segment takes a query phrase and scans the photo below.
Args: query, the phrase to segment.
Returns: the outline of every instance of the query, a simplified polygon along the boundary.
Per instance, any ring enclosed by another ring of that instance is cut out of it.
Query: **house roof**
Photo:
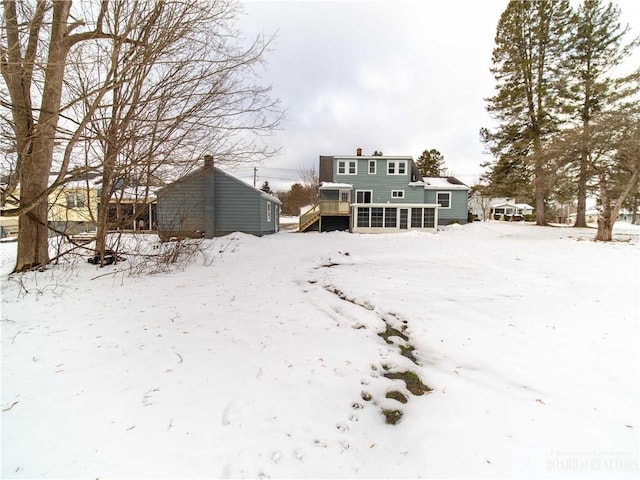
[[[533,207],[525,203],[519,203],[504,202],[500,203],[490,205],[491,208],[504,207],[512,207],[522,209],[526,209],[533,210]]]
[[[460,190],[469,190],[469,187],[454,177],[423,177],[424,189],[437,189]],[[420,181],[415,183],[421,183]]]
[[[283,204],[278,198],[263,191],[226,172],[223,171],[217,167],[214,167],[214,175],[222,175],[248,189],[254,191],[267,200],[281,205]],[[203,166],[163,187],[155,191],[157,196],[161,196],[165,190],[170,190],[173,185],[180,183],[191,177],[204,171],[211,167],[207,166]]]
[[[214,167],[214,175],[222,175],[230,179],[235,182],[244,186],[251,190],[255,191],[268,201],[276,203],[281,205],[282,203],[278,198],[263,191],[226,172],[223,171],[216,167]],[[206,166],[201,168],[207,168]]]

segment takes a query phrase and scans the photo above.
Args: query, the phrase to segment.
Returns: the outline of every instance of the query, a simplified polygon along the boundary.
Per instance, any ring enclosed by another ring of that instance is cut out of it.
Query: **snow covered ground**
[[[639,228],[619,225],[613,243],[593,243],[594,230],[478,222],[464,226],[450,226],[434,235],[413,232],[380,235],[279,233],[262,239],[238,233],[206,242],[190,264],[167,272],[139,275],[140,266],[127,271],[137,257],[100,269],[79,258],[43,273],[6,277],[12,267],[16,243],[0,244],[2,259],[2,461],[1,478],[188,478],[247,477],[346,478],[399,477],[639,478],[640,425],[639,314]]]

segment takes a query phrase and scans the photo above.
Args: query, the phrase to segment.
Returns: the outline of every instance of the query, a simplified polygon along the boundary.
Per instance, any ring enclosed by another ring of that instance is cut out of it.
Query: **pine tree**
[[[429,150],[424,150],[416,162],[416,165],[421,175],[425,177],[437,177],[445,174],[446,169],[444,163],[444,157],[437,149],[433,149]]]
[[[629,76],[615,78],[613,72],[616,67],[620,66],[638,44],[638,38],[623,46],[623,39],[630,29],[619,24],[620,10],[611,3],[604,4],[601,0],[584,0],[578,9],[572,16],[572,34],[565,68],[570,74],[564,93],[566,107],[586,136],[594,115],[607,110],[637,93],[637,81],[635,88],[631,82],[638,78],[638,72]],[[588,147],[589,143],[586,139],[571,163],[577,173],[577,206],[576,227],[585,227],[586,200],[589,180],[596,175],[590,166],[592,153]]]
[[[558,126],[559,103],[558,99],[562,76],[561,69],[571,13],[568,0],[511,0],[499,21],[496,33],[492,72],[496,81],[496,94],[487,100],[487,108],[499,124],[495,131],[483,130],[482,136],[497,160],[493,169],[507,167],[508,177],[525,169],[529,172],[535,199],[537,225],[546,225],[545,207],[549,190],[548,186],[549,176],[548,157],[544,151],[545,143]]]

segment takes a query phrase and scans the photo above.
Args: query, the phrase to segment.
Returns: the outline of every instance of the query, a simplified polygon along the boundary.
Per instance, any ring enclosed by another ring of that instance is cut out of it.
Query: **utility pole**
[[[253,170],[253,186],[256,187],[256,179],[257,171],[257,167],[254,167]]]

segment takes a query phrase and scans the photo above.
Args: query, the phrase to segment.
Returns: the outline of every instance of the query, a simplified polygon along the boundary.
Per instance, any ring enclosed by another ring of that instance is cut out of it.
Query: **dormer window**
[[[353,175],[357,174],[357,161],[353,160],[354,161],[338,160],[337,163],[337,170],[338,174],[345,175]]]
[[[387,163],[387,175],[402,175],[406,174],[407,162],[405,161],[389,160]]]

